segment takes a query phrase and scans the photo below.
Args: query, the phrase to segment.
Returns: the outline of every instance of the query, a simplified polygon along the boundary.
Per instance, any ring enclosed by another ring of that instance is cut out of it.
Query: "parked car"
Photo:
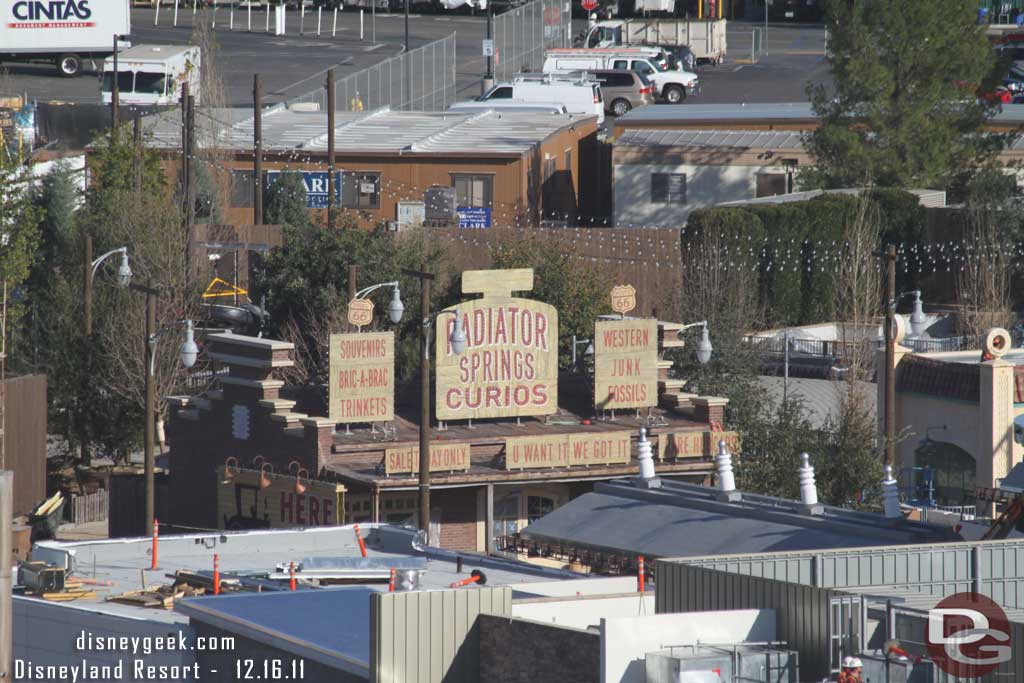
[[[604,99],[600,84],[593,80],[575,75],[545,73],[543,74],[521,74],[509,82],[500,83],[477,99],[478,103],[503,100],[539,103],[558,103],[564,105],[569,114],[597,115],[599,124],[604,123]]]
[[[604,96],[606,112],[619,116],[624,115],[634,108],[654,103],[653,85],[649,79],[642,74],[629,70],[596,70],[587,72],[587,75],[595,79],[600,84]]]

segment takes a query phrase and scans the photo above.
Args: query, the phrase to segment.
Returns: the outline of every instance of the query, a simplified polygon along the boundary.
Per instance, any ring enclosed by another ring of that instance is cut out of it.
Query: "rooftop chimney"
[[[731,462],[731,455],[728,451],[724,440],[718,441],[718,452],[715,457],[715,461],[719,483],[719,487],[718,499],[726,501],[736,501],[741,499],[741,494],[735,490],[735,482]]]
[[[809,462],[809,454],[805,452],[800,454],[801,464],[799,470],[799,480],[801,500],[803,504],[805,512],[809,514],[823,514],[823,507],[819,503],[816,488],[814,469]]]
[[[902,514],[900,511],[897,485],[897,481],[892,477],[892,465],[886,465],[884,468],[884,477],[882,481],[883,495],[883,503],[884,517],[892,519],[902,519]]]
[[[639,467],[639,475],[636,481],[637,486],[648,488],[661,488],[661,481],[656,475],[653,457],[653,450],[650,442],[647,438],[647,429],[642,427],[640,430],[640,436],[637,448],[637,456]]]

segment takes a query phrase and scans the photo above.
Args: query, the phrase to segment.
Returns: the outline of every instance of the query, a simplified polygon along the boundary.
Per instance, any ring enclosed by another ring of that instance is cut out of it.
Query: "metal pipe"
[[[13,680],[12,670],[13,664],[13,601],[12,594],[13,584],[12,561],[13,553],[12,542],[14,475],[12,471],[0,471],[0,683],[7,683]]]
[[[336,216],[335,197],[335,107],[335,72],[333,67],[328,69],[326,86],[327,92],[327,123],[328,129],[327,133],[328,145],[328,183],[327,222],[329,228],[334,228]]]

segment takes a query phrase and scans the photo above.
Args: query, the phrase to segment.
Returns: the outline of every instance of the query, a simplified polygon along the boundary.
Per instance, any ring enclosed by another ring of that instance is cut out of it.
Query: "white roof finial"
[[[637,457],[639,468],[639,474],[636,481],[638,485],[650,488],[657,488],[661,486],[660,480],[656,475],[653,456],[653,450],[651,442],[647,438],[647,432],[646,428],[641,427],[640,432],[640,436],[637,446]]]
[[[804,505],[811,506],[818,504],[818,498],[815,479],[814,469],[809,462],[809,454],[805,452],[800,454],[801,464],[799,470],[799,482],[801,499]]]
[[[884,516],[891,519],[902,518],[902,513],[900,512],[897,482],[893,477],[891,464],[884,467],[884,477],[882,481],[883,495],[883,504]]]
[[[718,441],[718,452],[715,457],[715,461],[719,482],[719,490],[726,494],[735,490],[735,482],[731,460],[731,454],[729,453],[724,440]]]

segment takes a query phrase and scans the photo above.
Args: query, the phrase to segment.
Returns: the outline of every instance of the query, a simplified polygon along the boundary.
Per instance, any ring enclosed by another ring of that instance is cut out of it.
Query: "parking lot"
[[[338,13],[335,35],[332,12],[323,12],[319,37],[316,10],[307,10],[300,35],[299,11],[288,11],[287,34],[279,37],[265,32],[266,13],[253,8],[251,33],[246,30],[248,16],[244,8],[236,8],[231,31],[229,11],[222,7],[217,14],[216,35],[220,53],[217,61],[231,104],[245,106],[251,102],[252,73],[262,73],[266,102],[279,102],[322,87],[325,71],[333,66],[339,78],[398,54],[402,50],[404,23],[402,14],[377,13],[375,22],[369,11],[363,14],[363,35],[360,39],[360,11],[349,9]],[[829,77],[824,62],[824,30],[818,26],[776,25],[768,26],[765,54],[751,55],[751,33],[763,25],[736,21],[728,25],[728,56],[722,65],[700,67],[701,90],[687,101],[697,103],[797,101],[806,99],[805,90],[807,81],[821,82]],[[410,23],[410,43],[413,48],[456,32],[456,88],[458,100],[477,96],[486,61],[480,54],[487,21],[483,16],[455,15],[412,15]],[[26,94],[35,101],[98,102],[99,86],[93,71],[72,79],[58,77],[52,65],[5,64],[0,90]],[[191,9],[180,9],[177,27],[172,26],[173,7],[162,7],[159,26],[154,26],[154,9],[133,9],[131,42],[138,44],[189,44],[193,18]],[[575,20],[573,30],[577,33],[585,28],[586,20]]]

